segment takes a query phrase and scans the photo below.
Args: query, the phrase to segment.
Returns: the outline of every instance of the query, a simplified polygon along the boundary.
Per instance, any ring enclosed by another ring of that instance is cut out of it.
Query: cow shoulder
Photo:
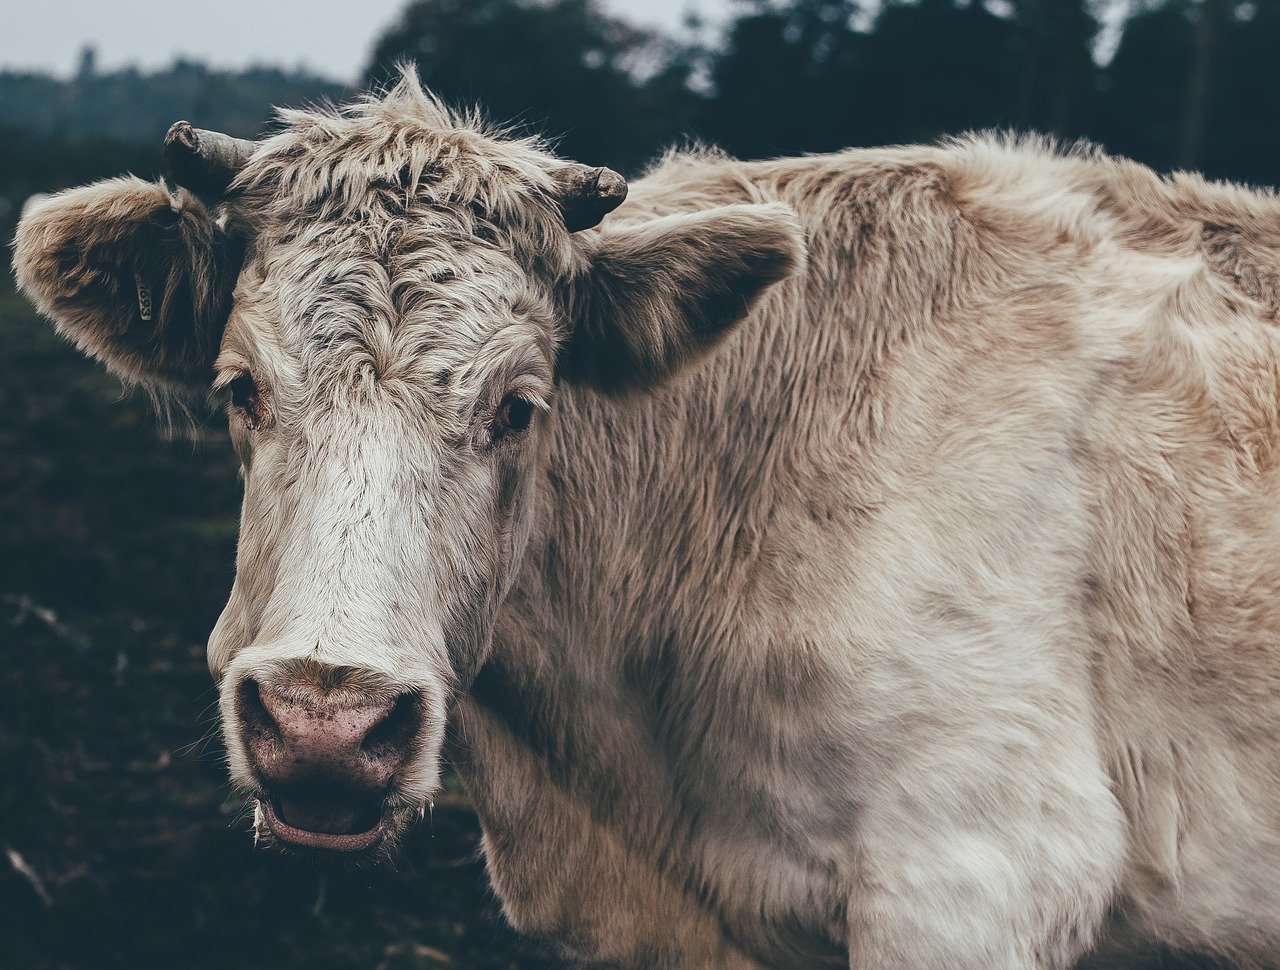
[[[1263,308],[1269,319],[1280,322],[1280,205],[1268,224],[1258,222],[1252,223],[1206,221],[1201,231],[1201,242],[1206,260],[1215,273],[1232,284]]]
[[[1117,220],[1120,237],[1139,252],[1175,258],[1199,255],[1215,276],[1240,295],[1257,304],[1267,319],[1280,320],[1280,201],[1273,192],[1235,184],[1211,181],[1196,173],[1180,172],[1164,177],[1143,165],[1123,159],[1098,158],[1090,168],[1094,190],[1102,211]]]

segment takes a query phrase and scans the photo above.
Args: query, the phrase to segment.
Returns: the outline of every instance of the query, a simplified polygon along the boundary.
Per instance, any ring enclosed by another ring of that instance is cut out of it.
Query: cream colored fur
[[[1032,970],[1123,965],[1163,945],[1256,966],[1280,966],[1280,349],[1280,202],[1270,196],[1028,140],[974,138],[945,144],[748,164],[710,154],[673,154],[641,181],[599,231],[567,235],[549,198],[555,161],[538,144],[503,141],[444,113],[407,83],[386,99],[339,115],[291,114],[243,172],[216,227],[248,246],[216,365],[221,385],[252,373],[262,391],[262,414],[231,416],[247,477],[237,585],[210,644],[234,778],[253,791],[232,699],[240,678],[272,676],[301,660],[358,668],[428,699],[420,751],[395,791],[407,812],[429,799],[446,749],[480,812],[489,871],[509,920],[586,963],[633,968],[851,967],[866,970]],[[102,236],[75,193],[41,204],[24,220],[16,261],[22,285],[88,348],[115,362],[112,339],[60,289],[51,254]],[[514,392],[540,408],[528,433],[499,447],[484,439],[500,399]]]

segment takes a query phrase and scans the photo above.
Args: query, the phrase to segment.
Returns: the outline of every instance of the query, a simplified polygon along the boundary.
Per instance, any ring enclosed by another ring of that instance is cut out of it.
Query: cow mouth
[[[258,814],[257,827],[261,832],[262,822],[273,837],[280,842],[294,848],[337,853],[358,853],[367,851],[383,840],[390,830],[394,812],[392,807],[374,803],[363,807],[341,804],[320,812],[285,798],[261,798],[257,803]]]

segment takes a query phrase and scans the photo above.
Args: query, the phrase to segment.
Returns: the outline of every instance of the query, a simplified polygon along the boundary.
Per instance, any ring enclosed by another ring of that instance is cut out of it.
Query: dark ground
[[[460,795],[439,799],[432,819],[409,838],[396,869],[330,874],[253,846],[247,810],[228,788],[214,725],[216,695],[204,661],[204,641],[231,587],[239,489],[235,456],[215,418],[168,441],[145,394],[129,391],[58,338],[0,276],[0,740],[0,968],[344,968],[543,968],[551,965],[520,944],[502,924],[475,853],[479,829]]]

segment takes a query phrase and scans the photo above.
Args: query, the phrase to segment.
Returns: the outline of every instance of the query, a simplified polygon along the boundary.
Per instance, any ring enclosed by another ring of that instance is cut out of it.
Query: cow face
[[[562,163],[532,142],[502,140],[450,115],[407,80],[389,94],[335,114],[288,113],[282,133],[256,146],[176,127],[170,138],[170,172],[204,197],[134,180],[116,180],[59,195],[35,208],[20,226],[15,264],[21,285],[73,340],[129,379],[174,386],[213,381],[244,469],[245,491],[235,585],[208,645],[233,781],[259,800],[259,831],[299,850],[360,855],[390,844],[398,828],[427,804],[439,781],[439,757],[451,700],[468,687],[489,651],[494,618],[515,578],[533,524],[561,386],[578,382],[605,394],[643,392],[713,346],[765,288],[794,269],[802,250],[794,215],[784,207],[743,205],[593,228],[626,192],[615,173]]]

